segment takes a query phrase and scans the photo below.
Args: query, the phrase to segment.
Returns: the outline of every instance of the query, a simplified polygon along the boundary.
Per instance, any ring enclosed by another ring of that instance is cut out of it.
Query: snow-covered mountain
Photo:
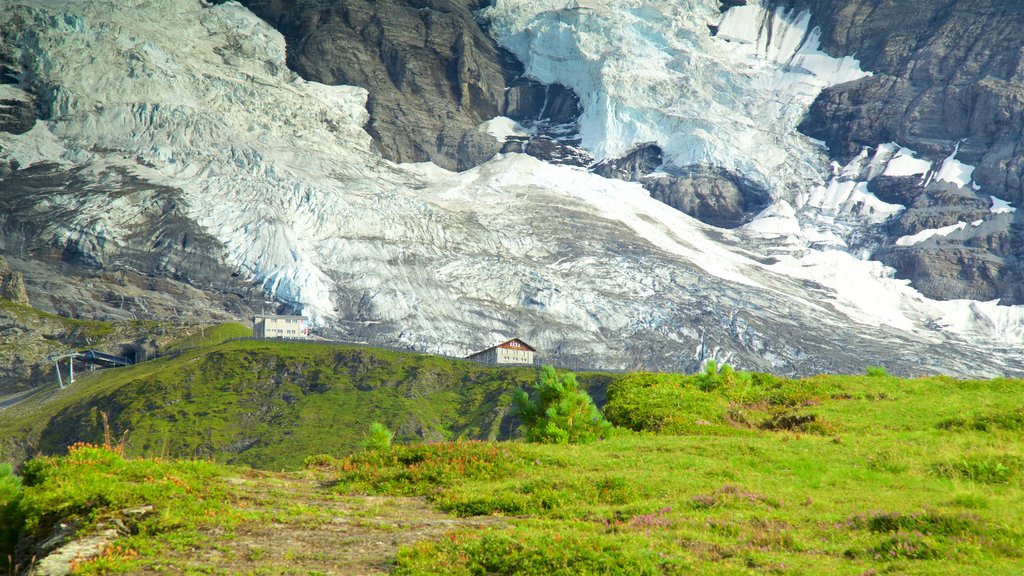
[[[853,54],[827,55],[811,7],[707,0],[498,0],[490,6],[453,2],[318,2],[314,22],[273,2],[211,4],[195,0],[63,2],[53,0],[8,0],[0,18],[0,231],[0,249],[25,269],[32,301],[53,310],[109,315],[244,314],[271,301],[311,315],[324,333],[458,356],[511,334],[522,336],[559,362],[589,366],[692,369],[706,356],[774,372],[858,371],[874,363],[905,373],[1020,374],[1024,307],[962,299],[930,300],[873,257],[883,252],[925,246],[1003,226],[1016,219],[1012,200],[989,195],[955,146],[920,151],[900,142],[879,142],[855,154],[838,154],[798,130],[824,91],[873,78]],[[976,196],[969,220],[898,226],[919,191]],[[675,208],[700,216],[729,210],[729,229],[707,224]],[[327,50],[334,38],[365,47],[366,53]],[[323,85],[310,77],[365,85]]]

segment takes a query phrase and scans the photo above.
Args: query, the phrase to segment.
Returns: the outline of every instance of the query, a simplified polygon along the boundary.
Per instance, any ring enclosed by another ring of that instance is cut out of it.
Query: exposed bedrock
[[[932,184],[922,190],[919,183],[914,186],[896,179],[887,187],[884,179],[882,185],[875,193],[891,201],[906,200],[907,209],[887,224],[888,245],[875,252],[876,258],[897,270],[897,277],[911,280],[915,288],[929,296],[942,299],[966,298],[986,301],[999,298],[1003,303],[1024,302],[1024,274],[1018,254],[1022,254],[1023,231],[1016,213],[992,214],[989,199],[971,190],[944,183]],[[898,240],[918,233],[952,228],[951,232],[940,234],[909,244]],[[917,189],[917,197],[908,198],[910,189]]]
[[[184,214],[178,190],[153,185],[114,168],[96,180],[46,163],[7,174],[0,183],[0,254],[24,260],[20,266],[28,272],[27,288],[34,307],[68,316],[107,319],[202,317],[212,319],[226,317],[247,315],[264,300],[260,288],[247,280],[248,273],[226,267],[224,247]],[[114,223],[129,218],[131,223],[122,230]]]
[[[1007,304],[1024,302],[1020,290],[1022,247],[1020,227],[1010,224],[1010,215],[994,219],[988,214],[989,194],[1020,207],[1024,202],[1024,39],[1024,3],[999,0],[785,0],[776,4],[812,11],[814,23],[822,28],[822,49],[833,55],[854,55],[872,76],[826,89],[813,105],[799,130],[827,143],[832,153],[841,159],[858,153],[863,148],[893,141],[917,151],[921,157],[940,162],[957,148],[957,160],[976,167],[972,176],[980,192],[926,189],[912,179],[876,179],[870,189],[880,198],[909,207],[890,227],[894,238],[962,222],[969,224],[984,218],[986,223],[908,246],[890,246],[875,254],[923,293],[934,298],[999,298]]]
[[[990,194],[1019,204],[1023,199],[1021,181],[1024,171],[1024,46],[1021,32],[1024,28],[1024,3],[1001,0],[788,0],[785,5],[811,9],[816,24],[823,28],[822,47],[831,54],[853,54],[873,76],[829,88],[818,98],[800,130],[827,142],[834,154],[855,154],[863,147],[893,140],[928,156],[946,155],[956,142],[963,141],[957,158],[976,167],[975,179]]]
[[[20,89],[21,66],[18,64],[15,49],[5,38],[0,37],[0,132],[5,132],[13,134],[22,134],[28,131],[34,126],[36,118],[34,101],[30,95]],[[4,167],[0,165],[0,175],[3,175]]]
[[[591,171],[605,177],[642,183],[653,198],[708,224],[725,228],[734,228],[743,224],[771,202],[769,192],[743,176],[719,167],[703,165],[693,165],[682,168],[663,164],[663,151],[657,144],[647,143],[638,146],[620,158],[606,160],[591,166]]]
[[[740,175],[719,167],[695,165],[679,169],[672,169],[650,175],[641,179],[642,185],[650,192],[652,197],[710,225],[726,228],[734,228],[748,221],[771,202],[768,191]]]
[[[368,110],[371,118],[367,127],[383,157],[400,162],[431,161],[447,169],[462,170],[478,165],[500,151],[503,144],[479,128],[480,123],[504,114],[518,120],[550,119],[557,123],[573,122],[578,113],[578,99],[565,87],[553,90],[523,76],[523,67],[511,54],[497,46],[474,18],[473,12],[487,3],[480,0],[308,0],[296,3],[283,0],[241,0],[244,5],[284,34],[287,43],[289,67],[307,79],[330,85],[357,85],[369,90]]]

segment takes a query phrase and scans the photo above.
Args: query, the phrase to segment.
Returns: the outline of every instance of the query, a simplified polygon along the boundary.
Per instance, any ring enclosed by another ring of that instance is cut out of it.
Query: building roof
[[[469,358],[492,350],[498,348],[505,347],[514,342],[518,342],[526,349],[533,352],[537,350],[521,339],[517,337],[478,351],[471,353],[466,357]]]
[[[295,319],[308,320],[308,316],[288,315],[275,315],[266,314],[262,315],[255,315],[253,319]]]

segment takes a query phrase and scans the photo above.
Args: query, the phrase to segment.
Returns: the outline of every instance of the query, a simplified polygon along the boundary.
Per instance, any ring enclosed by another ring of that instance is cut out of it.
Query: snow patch
[[[964,222],[959,222],[956,224],[934,229],[926,229],[912,235],[902,236],[895,241],[895,245],[900,246],[909,246],[917,244],[936,236],[947,236],[957,231],[966,229],[967,223]],[[980,225],[980,221],[975,226]]]
[[[885,170],[893,148],[882,144],[869,159],[867,148],[844,167],[834,166],[835,176],[824,186],[816,186],[804,197],[798,199],[798,208],[815,208],[824,213],[856,213],[873,222],[880,222],[905,209],[902,205],[884,202],[868,190],[868,182]]]
[[[766,237],[791,236],[800,236],[801,230],[796,211],[788,202],[781,200],[762,210],[752,221],[744,225],[744,229]]]
[[[1013,207],[1011,203],[1000,199],[990,195],[992,205],[989,212],[996,214],[1003,214],[1016,212],[1017,208]]]
[[[480,129],[484,132],[492,136],[500,142],[504,142],[511,136],[528,136],[529,132],[526,128],[510,118],[502,116],[499,116],[480,124]]]
[[[916,158],[916,152],[907,148],[900,147],[896,153],[887,164],[881,175],[895,177],[905,177],[919,175],[923,177],[931,170],[932,164],[930,161]],[[897,146],[894,142],[890,146]]]
[[[956,160],[960,144],[958,143],[954,149],[953,153],[945,159],[933,177],[934,181],[943,181],[951,183],[961,188],[969,186],[972,182],[973,174],[975,167]]]

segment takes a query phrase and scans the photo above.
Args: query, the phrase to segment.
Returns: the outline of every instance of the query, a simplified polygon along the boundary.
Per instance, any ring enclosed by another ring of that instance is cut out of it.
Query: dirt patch
[[[336,495],[317,479],[253,472],[249,477],[230,479],[239,489],[236,505],[241,509],[260,510],[261,521],[247,521],[233,530],[216,529],[205,532],[207,540],[200,544],[167,551],[162,560],[139,574],[161,574],[199,571],[203,573],[314,574],[346,575],[351,574],[382,574],[392,569],[398,548],[426,540],[437,539],[456,530],[500,525],[502,519],[495,517],[456,518],[432,509],[424,498]]]

